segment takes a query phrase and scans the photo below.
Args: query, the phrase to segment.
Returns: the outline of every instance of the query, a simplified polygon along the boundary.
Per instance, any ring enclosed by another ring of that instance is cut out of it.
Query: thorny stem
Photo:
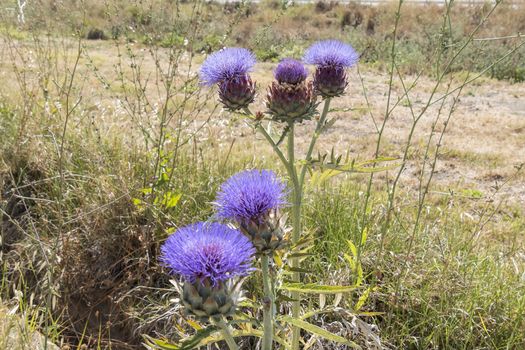
[[[262,350],[272,350],[273,334],[273,320],[275,307],[275,303],[272,288],[270,284],[271,280],[271,277],[269,273],[269,256],[265,254],[261,258],[262,273],[264,290],[263,311],[263,318],[264,330],[262,344]]]

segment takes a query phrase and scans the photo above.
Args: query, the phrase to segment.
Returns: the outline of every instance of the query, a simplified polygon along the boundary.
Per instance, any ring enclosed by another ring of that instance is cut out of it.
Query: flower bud
[[[228,80],[219,83],[219,100],[228,110],[235,111],[249,106],[254,101],[255,95],[255,83],[251,79],[249,75],[245,74],[245,75]]]
[[[314,76],[314,85],[316,92],[324,98],[329,98],[339,96],[343,94],[348,83],[346,73],[346,69],[355,65],[359,61],[359,56],[352,46],[337,40],[320,41],[315,43],[306,50],[303,60],[307,63],[316,65],[316,70]]]
[[[302,120],[309,119],[315,111],[316,101],[316,97],[311,82],[305,82],[308,75],[308,71],[304,64],[296,60],[288,58],[281,61],[274,72],[275,80],[268,89],[266,105],[268,109],[268,113],[271,114],[274,120],[282,122],[301,122]]]
[[[214,285],[209,279],[205,279],[192,282],[186,281],[183,286],[182,300],[186,313],[197,317],[202,321],[207,322],[210,318],[218,320],[225,316],[231,316],[235,311],[237,302],[241,294],[240,288],[240,283],[236,283],[232,280],[218,282]]]
[[[242,48],[226,48],[210,55],[201,66],[200,73],[201,82],[205,85],[210,86],[217,84],[219,88],[219,100],[228,109],[234,111],[244,108],[254,101],[255,93],[255,84],[251,79],[248,73],[251,71],[256,62],[255,56],[249,50]]]
[[[256,251],[248,238],[239,231],[222,224],[200,222],[181,228],[171,235],[161,247],[161,261],[175,274],[181,276],[184,280],[182,291],[182,300],[187,313],[194,315],[205,321],[211,317],[216,319],[234,312],[236,303],[240,295],[240,286],[239,279],[252,272],[253,255]]]
[[[310,119],[315,111],[316,103],[316,96],[313,87],[312,82],[301,82],[297,84],[293,84],[273,82],[268,91],[266,105],[270,114],[274,120],[284,122],[300,122],[304,120]]]
[[[265,170],[249,170],[235,174],[222,184],[215,204],[218,218],[235,221],[239,226],[240,230],[253,244],[258,254],[266,253],[284,247],[287,236],[284,226],[286,219],[278,215],[278,210],[285,205],[286,189],[284,182],[271,171]]]
[[[342,96],[348,84],[347,79],[346,73],[344,68],[335,66],[321,66],[316,69],[314,77],[314,84],[316,92],[324,98],[328,98]]]
[[[279,217],[277,210],[272,210],[265,215],[256,219],[245,220],[240,223],[240,230],[250,239],[258,254],[267,254],[285,247],[288,242],[288,231],[285,227],[286,219],[285,217]]]

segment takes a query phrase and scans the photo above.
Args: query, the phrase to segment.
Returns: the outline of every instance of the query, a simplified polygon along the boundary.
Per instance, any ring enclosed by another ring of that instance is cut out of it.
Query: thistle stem
[[[305,176],[308,168],[308,164],[311,160],[312,155],[315,145],[323,127],[325,123],[327,115],[328,115],[331,98],[327,98],[324,102],[323,110],[311,140],[305,159],[305,163],[301,169],[300,177],[299,182],[302,190],[304,183]]]
[[[290,129],[288,139],[288,157],[290,165],[290,176],[293,186],[292,199],[293,197],[292,216],[292,224],[293,228],[292,235],[292,244],[295,244],[299,240],[301,233],[301,211],[302,187],[299,182],[295,166],[295,160],[294,124],[293,122],[289,124]],[[299,299],[300,297],[298,292],[292,292],[292,299],[294,299],[292,306],[292,317],[298,318],[300,313],[300,303]],[[300,329],[294,326],[292,329],[292,350],[298,350],[299,348]],[[300,276],[299,272],[294,272],[291,279],[295,282],[300,282]],[[297,268],[299,264],[299,260],[295,257],[290,260],[291,266]]]
[[[274,297],[271,285],[270,286],[271,278],[269,272],[269,255],[264,255],[261,257],[262,273],[264,289],[263,312],[263,318],[264,330],[262,342],[262,350],[271,350],[272,348],[273,336],[274,332],[273,327],[273,321],[275,306],[274,301]]]
[[[222,320],[218,321],[215,321],[216,325],[220,327],[221,328],[221,332],[230,350],[238,350],[239,348],[234,339],[228,325]]]

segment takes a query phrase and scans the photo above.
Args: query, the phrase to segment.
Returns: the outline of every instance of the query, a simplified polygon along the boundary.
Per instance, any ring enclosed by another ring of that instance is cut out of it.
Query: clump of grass
[[[354,41],[364,61],[388,71],[391,80],[398,78],[402,97],[399,101],[412,115],[414,129],[419,119],[409,98],[411,88],[401,73],[421,71],[439,37],[445,59],[461,41],[462,35],[479,23],[487,8],[452,12],[453,30],[436,30],[434,21],[441,8],[407,8],[403,23],[394,34],[390,31],[395,12],[389,7],[349,6],[350,24],[341,26],[341,4],[315,12],[314,5],[286,8],[262,5],[226,9],[218,4],[172,2],[162,9],[145,2],[130,5],[121,24],[105,16],[121,4],[117,1],[107,8],[99,1],[84,10],[91,26],[115,33],[114,49],[119,55],[114,72],[101,71],[82,41],[41,40],[36,29],[32,36],[5,33],[9,55],[20,88],[0,100],[0,207],[2,215],[2,295],[5,300],[22,294],[24,303],[37,310],[38,327],[59,342],[98,347],[126,348],[141,343],[141,334],[176,337],[175,323],[183,329],[189,328],[172,301],[174,295],[166,275],[157,263],[158,245],[177,227],[209,217],[217,186],[238,170],[255,167],[278,169],[275,159],[262,152],[259,142],[229,119],[229,135],[215,131],[212,122],[223,123],[210,97],[195,84],[195,52],[209,52],[223,45],[249,45],[261,48],[260,57],[300,56],[303,43],[330,35]],[[380,176],[354,175],[309,190],[306,199],[306,229],[316,240],[316,257],[309,260],[317,279],[342,284],[356,277],[345,258],[349,240],[358,246],[363,272],[362,289],[338,302],[367,322],[378,325],[383,344],[401,348],[524,348],[525,307],[523,241],[520,236],[525,224],[521,208],[501,203],[484,190],[482,199],[474,189],[458,193],[433,193],[427,178],[434,174],[433,159],[452,157],[472,165],[488,161],[499,167],[501,158],[443,150],[436,127],[439,121],[444,135],[455,101],[448,115],[440,109],[429,133],[434,137],[414,147],[411,139],[404,145],[379,140],[376,155],[404,156],[402,166],[414,161],[422,170],[416,187],[404,184],[392,170]],[[449,70],[463,69],[474,61],[483,69],[492,61],[472,60],[496,45],[502,50],[515,44],[515,37],[504,44],[500,41],[475,43]],[[79,18],[72,16],[49,30],[55,35],[78,31]],[[100,84],[113,109],[89,98],[93,84]],[[61,3],[40,12],[66,16],[70,5]],[[37,29],[47,28],[42,18],[35,11],[26,16]],[[382,132],[367,98],[362,119],[371,114],[380,139]],[[335,316],[317,317],[320,324],[340,322]],[[494,24],[487,23],[478,35],[493,34]],[[507,8],[494,18],[495,23],[506,23]],[[473,76],[468,72],[454,78],[460,85]],[[147,71],[145,55],[153,57],[154,70]],[[383,119],[387,124],[392,112],[388,107]],[[388,91],[384,94],[392,104],[398,105]],[[441,77],[441,70],[424,72]],[[75,58],[89,66],[76,67]],[[76,52],[59,50],[74,45]],[[428,33],[417,29],[429,24]],[[365,311],[382,312],[373,317]],[[299,27],[301,21],[311,24]]]

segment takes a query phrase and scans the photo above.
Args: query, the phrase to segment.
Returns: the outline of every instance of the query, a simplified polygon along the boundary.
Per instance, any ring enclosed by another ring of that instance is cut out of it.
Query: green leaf
[[[141,189],[141,192],[146,195],[149,194],[153,193],[152,192],[152,188],[145,188]]]
[[[152,338],[146,335],[144,335],[145,341],[145,345],[154,349],[165,350],[180,350],[180,347],[176,345],[170,343],[164,340]]]
[[[356,286],[360,286],[362,284],[363,278],[363,271],[362,266],[360,262],[358,262],[356,270],[357,276],[356,282]]]
[[[314,294],[332,294],[343,293],[352,291],[357,288],[353,286],[336,286],[312,284],[305,284],[297,282],[285,282],[280,288],[288,291],[305,293]]]
[[[144,336],[146,340],[146,345],[154,348],[160,350],[188,350],[193,349],[199,346],[205,344],[201,344],[213,334],[220,330],[215,326],[209,326],[203,329],[200,329],[192,336],[183,340],[179,345],[169,343],[167,340],[159,339],[155,339],[148,336]]]
[[[370,317],[383,315],[386,313],[384,312],[362,312],[357,314],[359,316],[365,316]]]
[[[274,261],[278,268],[281,268],[283,266],[283,262],[281,257],[279,253],[276,251],[274,251],[273,255]]]
[[[288,323],[292,325],[300,328],[310,333],[321,337],[331,341],[350,346],[356,349],[361,349],[361,347],[355,343],[345,338],[338,335],[332,333],[322,328],[312,324],[300,319],[294,318],[288,316],[284,316],[281,320]]]
[[[193,336],[182,341],[180,345],[179,350],[188,350],[193,349],[198,346],[200,345],[201,341],[202,341],[210,336],[215,333],[219,331],[219,328],[215,326],[209,326],[205,328],[198,330]]]
[[[305,248],[308,248],[312,246],[316,238],[309,236],[303,238],[298,241],[293,245],[292,250],[301,250]]]
[[[346,259],[350,266],[353,272],[354,271],[356,270],[356,262],[355,262],[353,257],[348,254],[344,253],[343,255],[345,259]]]
[[[314,272],[312,270],[296,267],[289,267],[285,270],[292,272],[306,273],[310,273]]]
[[[369,287],[359,298],[357,302],[354,307],[355,312],[356,311],[359,311],[364,305],[365,303],[368,299],[371,291],[375,289],[373,287]]]
[[[368,231],[367,227],[365,227],[362,232],[361,241],[361,246],[364,246],[367,240],[368,232]]]
[[[263,331],[256,329],[250,328],[248,329],[234,330],[231,335],[236,338],[239,337],[254,337],[263,338]],[[212,337],[211,336],[204,339],[202,341],[199,346],[203,346],[215,343],[224,339],[221,333],[217,335]],[[274,341],[282,346],[286,350],[290,349],[290,345],[283,339],[277,336],[274,336]]]
[[[139,209],[142,209],[144,207],[143,202],[141,199],[137,198],[133,198],[132,201],[135,206]]]
[[[286,256],[289,258],[304,258],[309,257],[315,255],[311,253],[293,253]]]
[[[175,195],[171,193],[173,192],[167,192],[165,195],[164,201],[163,201],[166,208],[167,209],[171,208],[176,206],[180,199],[182,195],[183,194],[179,194]]]
[[[357,257],[358,253],[357,255],[357,249],[353,242],[349,240],[347,240],[348,245],[354,258]]]

